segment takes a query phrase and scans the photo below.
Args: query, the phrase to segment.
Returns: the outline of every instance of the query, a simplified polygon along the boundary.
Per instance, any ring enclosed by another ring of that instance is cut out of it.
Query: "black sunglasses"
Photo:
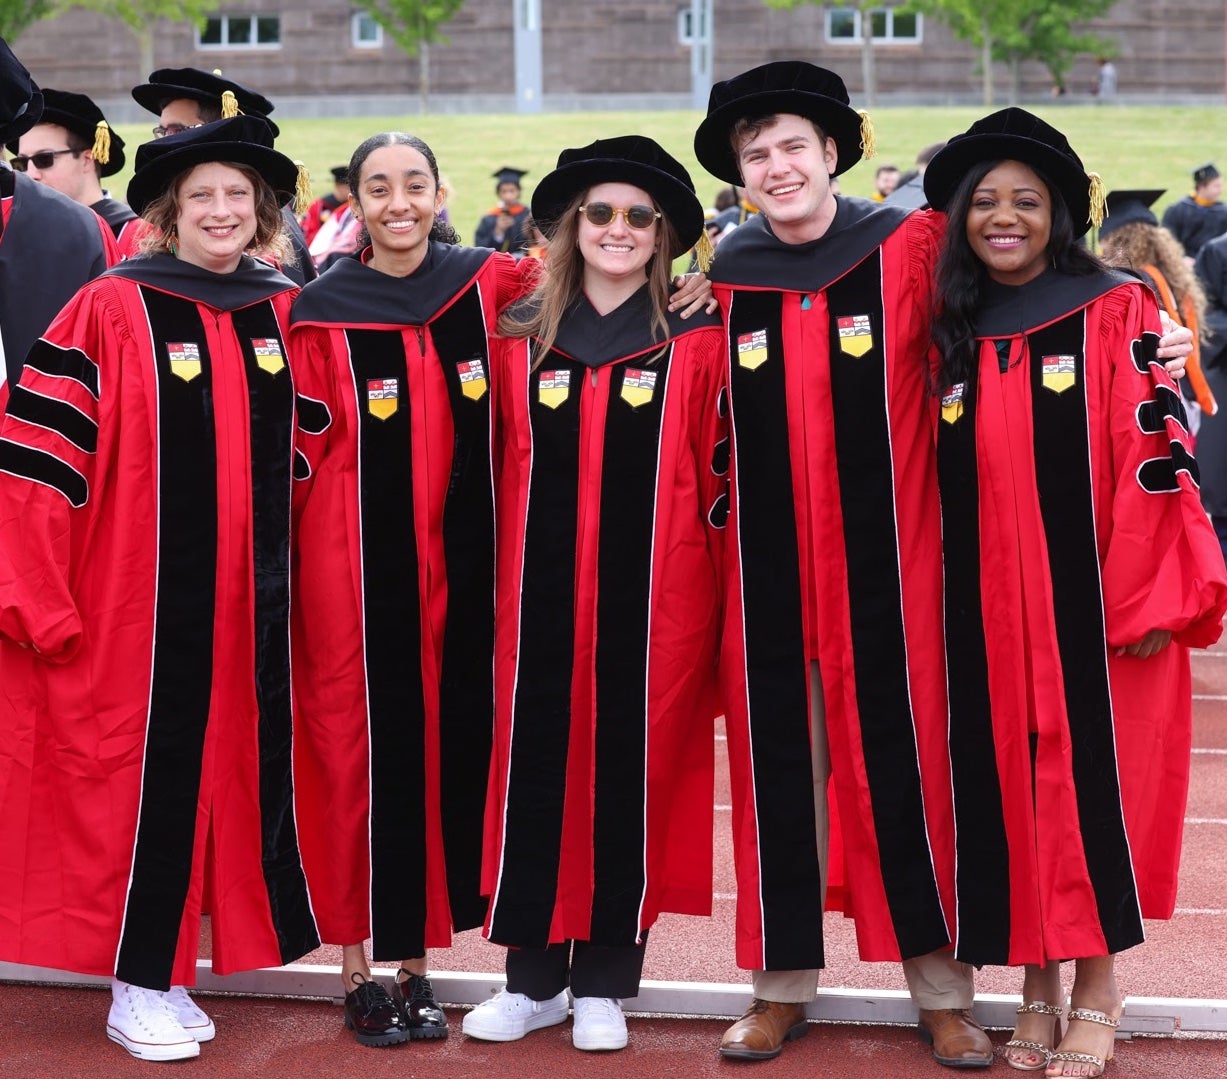
[[[594,202],[578,207],[578,212],[583,213],[589,222],[596,227],[609,226],[617,215],[621,214],[629,227],[639,230],[648,229],[661,217],[661,213],[647,205],[636,205],[626,208],[616,208],[604,202]]]
[[[17,155],[11,159],[12,167],[19,172],[26,172],[30,163],[40,170],[50,169],[54,165],[56,157],[69,153],[77,155],[84,151],[69,148],[56,151],[41,151],[31,155]]]

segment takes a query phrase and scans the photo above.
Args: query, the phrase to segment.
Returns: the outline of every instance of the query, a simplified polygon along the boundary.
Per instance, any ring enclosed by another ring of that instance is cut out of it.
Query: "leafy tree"
[[[1102,15],[1114,5],[1115,0],[909,0],[904,9],[929,15],[948,25],[956,37],[979,47],[985,106],[993,105],[993,61],[1005,62],[1010,69],[1010,100],[1017,99],[1022,63],[1036,59],[1048,68],[1057,87],[1064,88],[1064,79],[1075,56],[1090,52],[1104,53],[1112,47],[1100,37],[1075,32],[1074,25]]]
[[[876,72],[873,36],[873,21],[869,14],[886,6],[882,0],[848,0],[839,7],[857,9],[861,14],[861,62],[865,104],[869,107],[876,105]],[[762,0],[766,6],[777,9],[793,9],[804,4],[815,4],[826,6],[821,0]]]
[[[125,23],[136,37],[140,48],[140,75],[142,80],[154,69],[153,46],[153,25],[162,18],[178,22],[188,21],[202,26],[205,18],[218,8],[220,0],[59,0],[55,7],[60,11],[78,8],[92,10]]]
[[[48,17],[54,13],[51,0],[0,0],[0,36],[12,45],[24,30],[34,23]]]
[[[447,43],[449,39],[442,34],[441,26],[453,18],[462,8],[464,0],[358,0],[358,4],[390,34],[398,46],[409,56],[419,58],[419,92],[422,114],[427,112],[429,97],[429,46],[434,43]]]

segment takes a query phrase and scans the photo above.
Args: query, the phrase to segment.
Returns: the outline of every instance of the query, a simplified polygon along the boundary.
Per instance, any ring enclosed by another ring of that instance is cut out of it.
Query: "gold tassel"
[[[857,110],[860,117],[860,127],[861,147],[863,159],[868,160],[876,155],[876,138],[871,118],[866,110]]]
[[[1087,175],[1090,182],[1089,192],[1090,204],[1090,210],[1089,221],[1096,230],[1101,226],[1103,221],[1108,215],[1106,204],[1106,190],[1102,179],[1098,173],[1092,172]]]
[[[109,127],[105,119],[97,122],[94,143],[92,150],[92,155],[95,161],[102,165],[108,164],[110,159],[111,140]]]
[[[716,252],[706,228],[704,227],[695,245],[696,264],[700,272],[706,273],[710,267],[715,256]]]
[[[221,114],[223,119],[231,119],[241,114],[235,94],[230,89],[223,92],[221,100]]]
[[[305,214],[312,201],[312,188],[308,169],[304,162],[296,159],[297,175],[293,207],[294,213],[300,217]]]

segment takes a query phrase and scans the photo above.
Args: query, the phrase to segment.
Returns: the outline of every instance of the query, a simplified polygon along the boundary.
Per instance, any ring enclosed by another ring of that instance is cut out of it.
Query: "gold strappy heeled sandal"
[[[1113,1058],[1114,1041],[1103,1058],[1090,1053],[1067,1051],[1055,1051],[1049,1056],[1048,1067],[1061,1063],[1078,1063],[1090,1065],[1095,1069],[1091,1074],[1091,1079],[1102,1075],[1107,1062]],[[1119,1026],[1119,1018],[1123,1008],[1119,1008],[1115,1016],[1096,1010],[1081,1008],[1071,1008],[1067,1016],[1068,1022],[1081,1021],[1097,1024],[1115,1029]]]
[[[1012,1039],[1005,1044],[1006,1054],[1006,1063],[1017,1070],[1036,1071],[1046,1067],[1059,1037],[1060,1016],[1065,1012],[1063,1007],[1040,1001],[1023,1002],[1016,1010],[1018,1015],[1037,1014],[1053,1017],[1051,1040],[1050,1044],[1022,1039]],[[1042,1058],[1037,1063],[1031,1063],[1011,1057],[1008,1051],[1012,1049],[1023,1050],[1037,1054]]]

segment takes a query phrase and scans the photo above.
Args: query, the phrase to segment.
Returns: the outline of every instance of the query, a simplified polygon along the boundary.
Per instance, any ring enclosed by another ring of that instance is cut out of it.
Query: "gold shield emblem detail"
[[[1057,393],[1063,393],[1074,385],[1076,374],[1076,357],[1072,355],[1051,355],[1042,357],[1041,368],[1041,379],[1044,387]]]
[[[256,360],[260,368],[269,373],[274,375],[286,367],[280,343],[276,338],[259,338],[251,340]]]
[[[741,335],[737,337],[737,359],[740,366],[749,370],[755,370],[768,359],[767,336],[766,328]]]
[[[190,342],[167,343],[167,347],[170,369],[172,374],[186,382],[190,382],[201,374],[202,367],[198,343]]]
[[[651,401],[656,383],[657,372],[628,368],[624,372],[620,395],[632,408],[636,408]]]
[[[552,409],[556,409],[567,400],[569,395],[570,379],[571,372],[567,370],[541,371],[538,383],[538,398],[540,403]]]
[[[470,360],[458,363],[457,367],[461,391],[465,397],[474,400],[479,400],[484,396],[487,390],[487,381],[482,362],[478,357]]]
[[[856,357],[862,356],[874,345],[869,315],[838,317],[837,321],[840,343],[840,350],[846,354]]]
[[[367,381],[368,410],[370,414],[381,420],[385,420],[392,416],[397,411],[399,403],[399,390],[398,379],[372,379]]]

